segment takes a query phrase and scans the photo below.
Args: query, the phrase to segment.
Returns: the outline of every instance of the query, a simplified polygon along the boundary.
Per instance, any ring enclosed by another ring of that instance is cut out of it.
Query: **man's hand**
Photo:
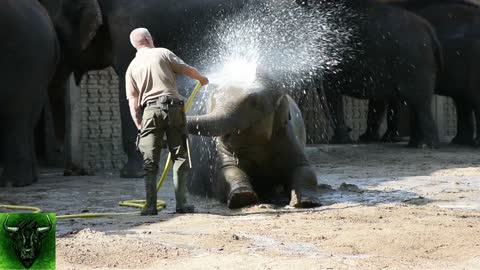
[[[136,126],[138,131],[140,132],[142,127],[141,125],[142,121],[142,116],[139,110],[137,110],[136,119],[135,118],[134,122]]]
[[[207,85],[209,82],[208,78],[202,75],[196,68],[190,66],[186,66],[182,71],[183,74],[189,76],[190,78],[198,80],[201,84],[202,85]]]
[[[203,86],[208,84],[209,82],[208,78],[203,76],[201,79],[199,79],[200,84]]]

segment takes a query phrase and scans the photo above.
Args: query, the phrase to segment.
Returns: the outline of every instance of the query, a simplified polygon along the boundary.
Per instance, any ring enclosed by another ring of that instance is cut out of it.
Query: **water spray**
[[[332,4],[325,1],[318,1],[308,8],[301,6],[291,0],[259,0],[249,2],[239,11],[235,15],[223,18],[204,36],[206,43],[212,45],[200,57],[203,65],[209,67],[213,73],[223,74],[224,81],[237,82],[253,81],[255,77],[249,74],[255,74],[256,69],[268,71],[272,77],[288,86],[295,86],[302,82],[312,80],[323,70],[335,70],[350,47],[349,43],[354,31],[343,19],[348,13],[341,3]]]

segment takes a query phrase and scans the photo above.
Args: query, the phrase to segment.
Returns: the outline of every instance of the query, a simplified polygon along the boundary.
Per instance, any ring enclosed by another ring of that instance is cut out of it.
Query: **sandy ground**
[[[297,210],[283,206],[261,205],[232,212],[216,201],[193,197],[198,210],[197,214],[179,215],[173,213],[173,194],[171,180],[159,193],[169,206],[156,217],[137,217],[105,218],[90,220],[60,220],[57,225],[57,269],[318,269],[480,269],[480,162],[480,154],[477,149],[446,146],[438,150],[421,150],[404,148],[402,144],[387,145],[321,145],[308,147],[308,154],[318,173],[319,184],[329,184],[333,189],[324,189],[318,196],[326,205],[315,209]],[[47,211],[54,211],[58,214],[88,212],[131,211],[117,206],[116,201],[143,198],[143,180],[123,179],[109,174],[87,177],[63,177],[57,170],[44,170],[39,183],[31,187],[17,189],[9,188],[0,190],[0,203],[36,205]]]

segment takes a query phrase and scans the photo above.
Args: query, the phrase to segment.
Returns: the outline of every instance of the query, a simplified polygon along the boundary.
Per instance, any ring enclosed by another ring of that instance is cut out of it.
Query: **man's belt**
[[[151,106],[154,105],[171,105],[182,106],[184,105],[184,101],[179,99],[174,98],[165,96],[163,96],[156,99],[147,101],[145,107]]]

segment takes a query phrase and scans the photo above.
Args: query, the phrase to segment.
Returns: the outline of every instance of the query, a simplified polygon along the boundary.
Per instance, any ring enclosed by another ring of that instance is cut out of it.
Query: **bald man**
[[[167,143],[174,165],[173,177],[175,190],[176,208],[176,213],[189,213],[194,212],[194,206],[187,203],[186,180],[188,170],[187,157],[188,159],[187,144],[186,118],[184,111],[184,103],[177,89],[176,82],[176,75],[183,74],[197,80],[203,85],[208,84],[208,79],[194,68],[186,64],[172,52],[164,48],[155,48],[152,37],[147,29],[139,28],[132,31],[130,35],[131,44],[137,49],[136,57],[131,62],[126,73],[126,92],[132,118],[139,132],[137,143],[138,150],[142,153],[144,161],[146,196],[146,204],[140,215],[157,215],[157,200],[156,179],[158,172],[158,166],[163,138],[166,134]]]

